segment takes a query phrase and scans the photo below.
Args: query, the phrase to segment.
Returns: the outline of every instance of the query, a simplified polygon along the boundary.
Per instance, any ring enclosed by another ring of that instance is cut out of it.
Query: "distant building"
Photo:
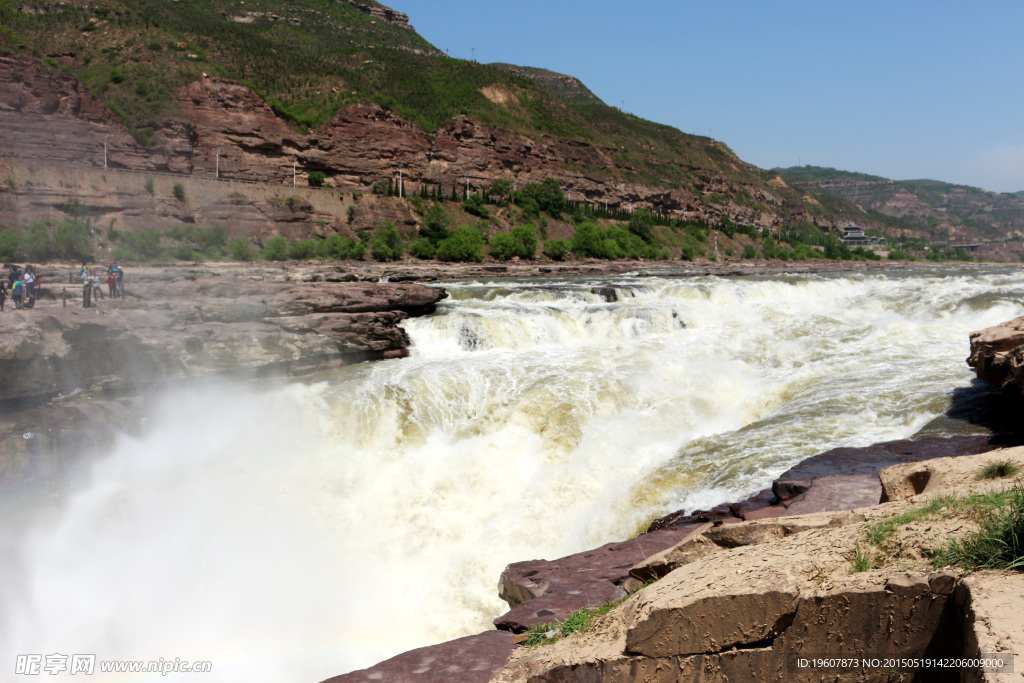
[[[863,229],[854,222],[850,222],[841,227],[843,232],[842,241],[849,246],[871,246],[884,244],[886,239],[866,235]]]

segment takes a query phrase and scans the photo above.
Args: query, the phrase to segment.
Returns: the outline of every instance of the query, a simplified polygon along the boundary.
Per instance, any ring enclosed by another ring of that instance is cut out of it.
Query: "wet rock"
[[[514,647],[514,635],[506,631],[490,631],[406,652],[369,668],[333,677],[322,683],[356,683],[385,681],[389,683],[485,683],[507,663],[508,656]]]
[[[499,629],[521,632],[538,623],[546,623],[564,619],[579,608],[596,606],[624,596],[630,569],[638,562],[674,544],[695,530],[697,526],[679,526],[673,528],[649,532],[623,542],[607,544],[599,548],[553,560],[534,560],[510,564],[502,573],[499,583],[499,594],[513,609],[495,620],[495,624]]]
[[[881,470],[892,465],[921,461],[935,458],[974,454],[994,449],[988,436],[964,436],[943,438],[933,437],[917,440],[904,440],[877,444],[863,448],[838,448],[812,457],[800,463],[781,475],[773,484],[772,490],[788,509],[789,515],[832,510],[850,510],[877,504],[882,498],[882,486],[878,476]]]

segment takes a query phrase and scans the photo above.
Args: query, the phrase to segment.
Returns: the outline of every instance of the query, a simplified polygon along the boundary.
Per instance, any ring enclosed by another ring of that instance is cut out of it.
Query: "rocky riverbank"
[[[4,379],[0,393],[0,402],[36,402],[100,388],[119,393],[136,391],[156,383],[215,375],[258,377],[279,374],[294,375],[361,360],[405,355],[410,340],[397,324],[408,317],[429,313],[446,294],[444,290],[410,282],[380,282],[370,274],[329,267],[285,266],[238,266],[128,267],[123,298],[105,298],[84,309],[81,283],[74,277],[77,269],[69,266],[40,268],[45,294],[32,310],[7,310],[0,317],[0,374]]]

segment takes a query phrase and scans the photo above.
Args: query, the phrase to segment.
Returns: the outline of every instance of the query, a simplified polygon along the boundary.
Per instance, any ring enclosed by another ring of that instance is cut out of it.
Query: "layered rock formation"
[[[975,369],[979,378],[998,386],[1014,385],[1024,391],[1024,316],[990,328],[971,333],[970,338],[971,351],[967,363]]]
[[[406,353],[409,338],[397,324],[406,318],[431,312],[446,292],[414,283],[355,282],[357,276],[337,268],[267,267],[134,268],[125,275],[125,298],[100,300],[95,308],[81,308],[81,284],[61,285],[74,275],[44,270],[44,286],[53,296],[66,287],[72,298],[65,309],[59,298],[40,300],[33,310],[5,311],[0,334],[0,400],[35,399],[97,386],[124,390],[157,382],[228,373],[235,375],[301,374],[321,368],[369,358],[392,357]]]
[[[951,569],[932,571],[922,553],[972,525],[968,515],[948,510],[938,517],[897,526],[890,548],[893,555],[876,568],[853,572],[855,549],[867,543],[868,528],[935,496],[1006,487],[1006,481],[978,484],[977,471],[995,458],[1024,464],[1024,448],[987,454],[894,466],[881,473],[887,503],[850,513],[815,514],[715,527],[691,536],[672,549],[676,555],[692,554],[692,560],[639,592],[597,622],[590,632],[573,635],[552,645],[518,649],[494,682],[674,682],[682,680],[748,681],[874,681],[898,670],[918,680],[1004,680],[1002,676],[975,666],[924,667],[919,664],[813,665],[813,658],[895,657],[904,659],[962,657],[999,653],[1007,659],[1024,644],[1021,616],[1000,600],[1017,600],[1024,589],[1024,576],[982,572],[964,578]],[[712,553],[697,552],[701,543],[719,547]]]
[[[469,178],[471,189],[485,187],[498,177],[525,183],[556,177],[573,198],[605,199],[614,206],[661,206],[666,213],[687,217],[714,219],[725,210],[738,222],[768,226],[780,224],[780,218],[772,212],[737,205],[710,207],[698,199],[709,192],[731,194],[738,190],[729,179],[698,168],[686,168],[693,189],[675,189],[616,179],[632,172],[616,160],[617,149],[550,136],[534,139],[460,117],[429,136],[410,123],[374,104],[354,104],[339,112],[330,122],[307,134],[292,129],[248,86],[222,78],[206,77],[183,88],[176,97],[181,116],[161,124],[157,135],[163,142],[156,148],[143,148],[121,127],[114,116],[70,75],[45,70],[27,60],[0,53],[0,147],[9,157],[33,160],[38,164],[103,166],[105,139],[109,167],[145,171],[160,171],[214,178],[219,160],[220,177],[290,186],[295,168],[303,185],[309,171],[322,171],[335,186],[365,190],[379,179],[397,178],[400,164],[407,191],[417,191],[421,184],[442,185],[446,191]],[[750,187],[754,197],[767,205],[783,202],[762,188]],[[617,173],[588,174],[579,168],[614,169]]]

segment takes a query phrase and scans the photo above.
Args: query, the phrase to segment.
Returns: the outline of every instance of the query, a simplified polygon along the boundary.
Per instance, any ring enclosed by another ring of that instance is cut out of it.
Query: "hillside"
[[[807,185],[791,187],[783,178],[745,163],[724,143],[635,117],[603,103],[579,79],[540,68],[450,59],[415,32],[408,17],[375,2],[356,0],[253,0],[243,5],[225,0],[98,0],[88,5],[42,0],[0,0],[0,148],[9,159],[56,167],[85,166],[256,182],[274,186],[306,183],[310,173],[322,173],[330,186],[364,192],[383,180],[402,180],[410,190],[466,185],[478,193],[500,178],[520,186],[553,177],[569,199],[621,210],[648,208],[670,219],[716,223],[722,219],[768,231],[793,230],[812,236],[854,220],[872,230],[895,235],[915,223]],[[63,218],[59,202],[25,196],[22,200]],[[0,186],[0,224],[25,222],[4,203]],[[963,226],[972,237],[986,224],[980,216]]]
[[[776,169],[787,183],[805,190],[839,197],[901,229],[940,241],[959,243],[974,241],[992,242],[1020,238],[1024,233],[1024,201],[1019,195],[988,192],[977,188],[931,180],[909,180],[897,181],[881,177],[813,166]]]
[[[736,157],[725,144],[630,116],[602,103],[577,79],[541,69],[483,64],[448,58],[413,31],[408,17],[371,1],[255,0],[242,6],[225,0],[136,1],[102,0],[86,5],[39,0],[0,0],[0,50],[9,56],[0,65],[0,89],[10,106],[0,108],[0,144],[16,156],[53,164],[101,162],[95,151],[109,135],[108,164],[121,168],[210,175],[219,161],[224,174],[237,179],[287,183],[294,155],[304,173],[323,171],[335,186],[366,187],[391,176],[402,163],[406,182],[449,184],[473,175],[479,185],[500,178],[530,183],[554,176],[570,194],[621,208],[647,206],[674,217],[712,219],[728,214],[737,222],[772,227],[834,228],[834,217]]]

